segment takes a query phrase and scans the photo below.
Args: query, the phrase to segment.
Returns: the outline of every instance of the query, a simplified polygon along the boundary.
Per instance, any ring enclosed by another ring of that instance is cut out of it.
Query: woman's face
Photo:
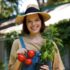
[[[32,34],[34,35],[40,33],[41,25],[41,21],[38,15],[39,14],[31,14],[33,15],[28,15],[26,18],[26,24],[28,29],[31,35]]]

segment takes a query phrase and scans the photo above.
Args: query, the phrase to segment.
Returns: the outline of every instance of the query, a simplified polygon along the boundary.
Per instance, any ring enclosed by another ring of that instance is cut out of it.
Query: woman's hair
[[[29,34],[30,33],[27,27],[26,22],[26,15],[24,18],[23,24],[23,28],[22,33],[27,34]],[[41,26],[40,33],[42,33],[44,31],[45,27],[44,20],[42,16],[43,15],[38,14],[41,21]]]

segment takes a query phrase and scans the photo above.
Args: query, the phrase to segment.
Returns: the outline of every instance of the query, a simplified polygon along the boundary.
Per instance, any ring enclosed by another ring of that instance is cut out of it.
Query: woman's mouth
[[[36,26],[32,26],[31,29],[35,31],[35,29],[36,31],[39,26],[38,25]]]

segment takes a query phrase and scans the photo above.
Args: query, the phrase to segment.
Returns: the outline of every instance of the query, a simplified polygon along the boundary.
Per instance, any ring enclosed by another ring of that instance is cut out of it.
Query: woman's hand
[[[28,51],[24,48],[21,48],[17,50],[17,55],[19,53],[24,54]]]
[[[42,65],[40,68],[40,70],[49,70],[49,67],[46,65]]]

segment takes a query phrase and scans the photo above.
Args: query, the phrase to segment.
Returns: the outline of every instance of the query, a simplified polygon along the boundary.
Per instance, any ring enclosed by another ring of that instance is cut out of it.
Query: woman
[[[24,34],[23,40],[24,38],[24,43],[26,48],[22,48],[22,46],[19,39],[16,39],[13,43],[11,51],[9,63],[9,68],[8,66],[9,70],[21,70],[22,67],[22,70],[25,70],[23,66],[21,67],[22,62],[21,62],[17,59],[18,53],[20,53],[24,54],[28,51],[26,50],[32,50],[36,51],[36,52],[40,50],[42,45],[43,45],[44,41],[43,36],[42,38],[41,34],[43,31],[45,27],[45,26],[44,22],[48,20],[50,17],[50,15],[46,13],[42,12],[41,12],[35,7],[31,7],[27,8],[27,9],[25,13],[25,15],[19,16],[17,16],[16,21],[18,23],[23,23],[23,31],[25,35]],[[54,69],[52,70],[64,70],[64,67],[62,62],[60,56],[58,48],[57,49],[57,53],[55,53],[53,64],[52,68]],[[40,70],[49,70],[49,69],[48,65],[42,65],[40,68]],[[35,70],[35,69],[36,68],[32,69]]]

